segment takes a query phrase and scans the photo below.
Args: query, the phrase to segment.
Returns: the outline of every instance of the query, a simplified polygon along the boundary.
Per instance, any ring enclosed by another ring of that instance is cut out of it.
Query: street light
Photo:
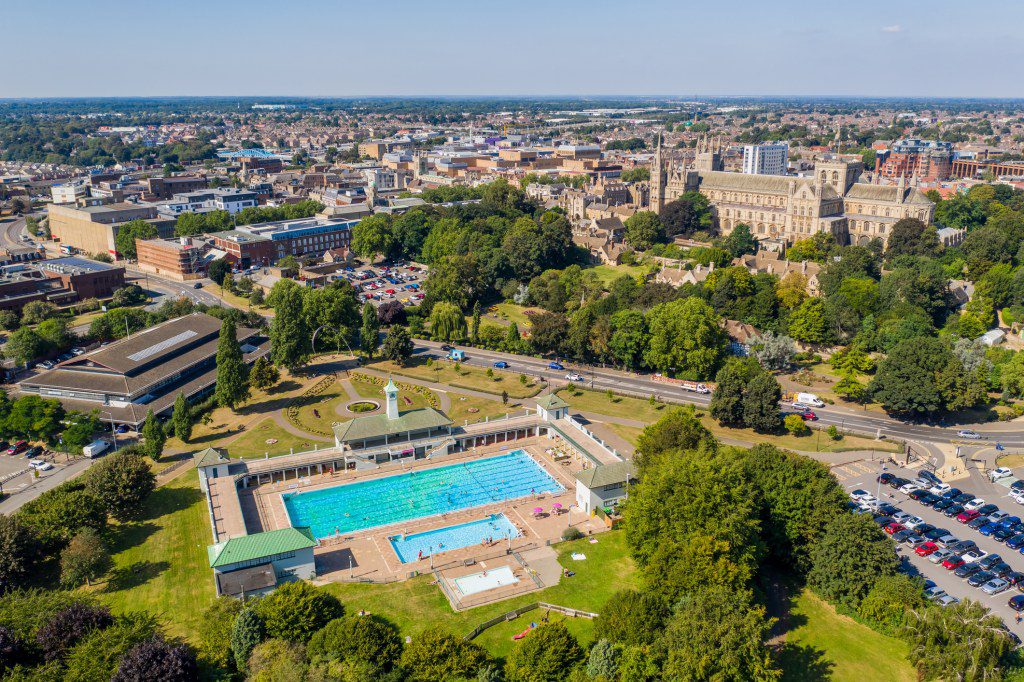
[[[101,414],[106,414],[110,416],[111,422],[111,427],[113,439],[113,444],[114,450],[116,453],[118,449],[117,444],[117,432],[115,426],[112,412],[108,411],[101,411],[100,410]]]

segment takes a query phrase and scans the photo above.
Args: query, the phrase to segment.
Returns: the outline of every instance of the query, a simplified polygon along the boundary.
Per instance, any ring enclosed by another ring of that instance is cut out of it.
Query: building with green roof
[[[259,594],[272,590],[279,582],[300,579],[309,579],[316,576],[314,548],[318,545],[309,527],[287,527],[281,529],[236,537],[208,546],[208,563],[214,570],[218,596],[225,595],[237,596]]]

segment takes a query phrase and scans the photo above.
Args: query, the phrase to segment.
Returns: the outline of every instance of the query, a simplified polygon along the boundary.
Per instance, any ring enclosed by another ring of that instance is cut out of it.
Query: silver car
[[[984,584],[981,588],[982,591],[989,595],[999,594],[1009,588],[1009,582],[1000,578],[995,578]]]
[[[959,599],[950,595],[946,594],[934,600],[934,604],[935,603],[942,607],[946,607],[954,605],[959,603]]]
[[[943,548],[937,550],[927,557],[928,561],[934,564],[939,564],[951,557],[955,554],[947,549]]]

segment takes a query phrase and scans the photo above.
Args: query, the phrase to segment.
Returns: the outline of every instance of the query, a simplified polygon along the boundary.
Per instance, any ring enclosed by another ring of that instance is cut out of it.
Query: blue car
[[[982,535],[987,536],[991,536],[996,530],[1000,529],[1000,525],[996,523],[988,523],[980,528],[979,531]]]
[[[1024,533],[1020,533],[1006,540],[1005,544],[1008,549],[1014,550],[1018,550],[1024,547]]]
[[[1000,525],[1006,528],[1011,527],[1020,523],[1021,521],[1020,517],[1016,516],[1011,516],[1001,520]]]
[[[509,363],[505,361],[498,361],[492,365],[496,368],[502,369],[506,369],[510,367]]]
[[[564,366],[561,364],[557,362],[550,362],[548,366],[549,369],[561,371],[562,370],[564,370]]]

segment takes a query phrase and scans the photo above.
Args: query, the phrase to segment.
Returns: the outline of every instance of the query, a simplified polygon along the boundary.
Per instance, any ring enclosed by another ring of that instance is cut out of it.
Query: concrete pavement
[[[7,495],[0,504],[0,513],[5,514],[13,513],[29,502],[37,498],[44,492],[53,488],[66,481],[76,477],[88,469],[95,460],[87,458],[79,458],[66,465],[59,465],[47,472],[41,472],[37,479],[29,473],[7,482],[3,486],[4,491]]]

